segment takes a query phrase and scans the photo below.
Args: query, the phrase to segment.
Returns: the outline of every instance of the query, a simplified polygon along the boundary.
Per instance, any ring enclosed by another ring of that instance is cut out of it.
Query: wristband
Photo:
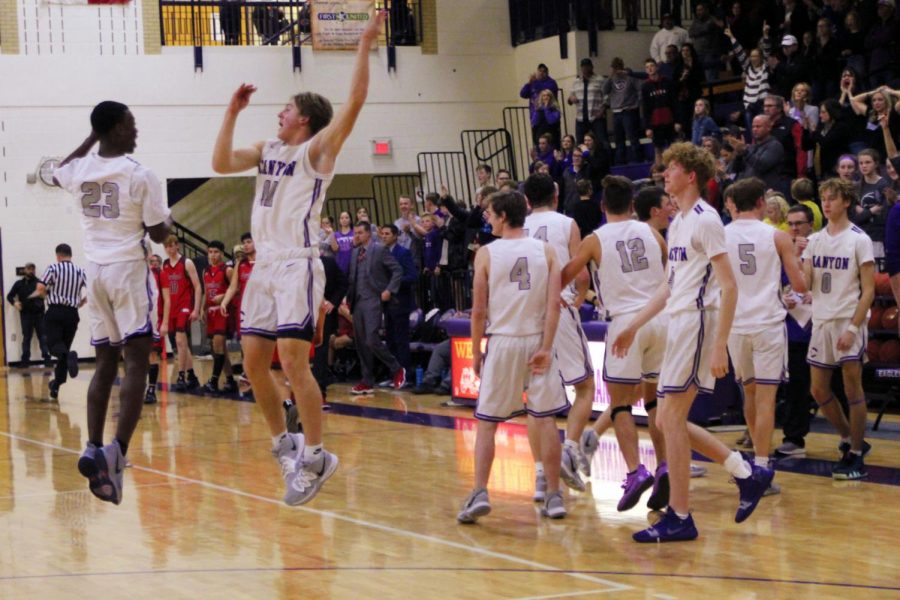
[[[852,324],[848,326],[847,331],[855,335],[859,334],[859,327],[855,325]]]

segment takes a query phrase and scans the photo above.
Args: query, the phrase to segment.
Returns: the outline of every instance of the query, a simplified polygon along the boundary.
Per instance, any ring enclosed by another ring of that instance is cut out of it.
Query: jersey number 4
[[[81,199],[84,216],[95,218],[101,217],[108,219],[114,219],[118,218],[120,214],[119,205],[119,188],[116,183],[108,182],[101,184],[94,182],[83,182],[81,188],[83,195]]]
[[[509,275],[510,282],[514,283],[518,283],[518,290],[529,290],[531,286],[530,275],[528,268],[528,261],[526,257],[519,257],[516,261]]]

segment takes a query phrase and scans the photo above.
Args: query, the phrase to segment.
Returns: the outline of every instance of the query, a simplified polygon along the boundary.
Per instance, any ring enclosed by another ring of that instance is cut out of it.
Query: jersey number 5
[[[88,217],[97,218],[102,217],[108,219],[114,219],[118,218],[120,214],[119,205],[119,188],[116,183],[108,182],[101,184],[94,182],[83,182],[81,188],[83,195],[81,200],[83,209],[83,214]]]
[[[526,257],[519,257],[516,261],[509,275],[510,282],[514,283],[518,283],[518,290],[527,290],[531,288],[530,275],[528,268],[528,262]]]

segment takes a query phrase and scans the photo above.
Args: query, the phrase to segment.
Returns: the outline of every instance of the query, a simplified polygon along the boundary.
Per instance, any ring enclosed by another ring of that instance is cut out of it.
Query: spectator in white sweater
[[[675,26],[673,18],[671,14],[664,14],[661,18],[662,28],[656,33],[652,39],[650,47],[650,55],[658,63],[666,61],[665,51],[667,46],[673,45],[679,48],[685,43],[689,41],[688,31],[679,26]]]

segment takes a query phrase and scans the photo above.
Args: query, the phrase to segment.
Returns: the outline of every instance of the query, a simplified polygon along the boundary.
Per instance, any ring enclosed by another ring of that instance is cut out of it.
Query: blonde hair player
[[[824,216],[828,219],[828,225],[810,237],[803,255],[803,267],[812,295],[813,325],[807,358],[811,368],[811,392],[821,410],[842,437],[839,446],[842,458],[832,471],[833,479],[856,480],[868,476],[863,459],[872,447],[864,439],[867,414],[865,397],[862,385],[862,363],[867,344],[867,316],[874,298],[874,254],[872,241],[861,229],[849,221],[847,210],[857,202],[855,187],[844,180],[831,179],[822,183],[819,188]],[[841,368],[850,414],[848,422],[830,387],[832,369]]]
[[[620,358],[626,357],[639,329],[665,308],[669,321],[665,354],[660,374],[658,420],[665,437],[670,485],[669,508],[656,525],[634,534],[633,539],[639,543],[689,541],[699,536],[690,513],[689,488],[691,447],[724,466],[735,479],[740,491],[740,503],[734,519],[740,523],[751,515],[772,479],[774,471],[748,464],[738,452],[732,452],[708,431],[687,422],[688,414],[698,391],[712,392],[716,380],[728,372],[727,342],[733,320],[738,291],[725,246],[724,227],[717,212],[701,198],[700,191],[715,173],[715,161],[708,152],[689,143],[677,143],[664,153],[665,188],[680,208],[668,231],[668,280],[661,285],[652,298],[613,342],[613,353]]]
[[[232,96],[213,150],[212,167],[219,174],[239,173],[255,167],[258,171],[251,217],[251,230],[258,257],[241,301],[242,319],[241,329],[245,369],[272,436],[274,455],[281,465],[286,487],[284,502],[291,506],[310,502],[339,465],[337,457],[323,448],[321,393],[310,369],[309,354],[324,289],[324,269],[318,257],[320,214],[326,190],[333,177],[336,159],[364,104],[369,88],[369,51],[387,19],[385,12],[377,12],[361,35],[347,100],[335,115],[328,99],[311,92],[298,93],[280,112],[277,139],[261,141],[248,148],[232,149],[236,117],[247,107],[256,87],[243,83]],[[281,402],[269,367],[277,343],[282,366],[298,399],[305,437],[286,432]]]

